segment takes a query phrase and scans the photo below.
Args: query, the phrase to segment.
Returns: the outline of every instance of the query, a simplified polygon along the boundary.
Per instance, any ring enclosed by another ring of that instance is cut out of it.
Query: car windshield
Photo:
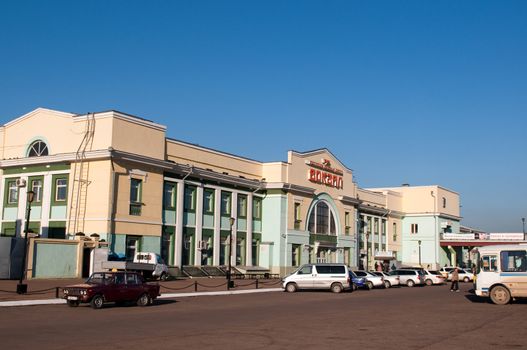
[[[350,277],[351,275],[353,278],[357,278],[358,277],[353,271],[349,270]]]
[[[105,274],[103,273],[95,273],[91,275],[86,282],[88,284],[103,284],[105,279]]]

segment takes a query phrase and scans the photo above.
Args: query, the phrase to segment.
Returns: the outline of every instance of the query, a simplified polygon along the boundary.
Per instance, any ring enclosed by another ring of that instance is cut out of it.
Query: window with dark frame
[[[130,204],[129,213],[130,215],[139,216],[141,215],[141,211],[142,205],[141,201],[142,193],[142,180],[134,178],[130,178]]]

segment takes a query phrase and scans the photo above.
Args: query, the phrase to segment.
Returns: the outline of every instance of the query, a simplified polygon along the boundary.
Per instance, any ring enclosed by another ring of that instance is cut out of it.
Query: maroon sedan
[[[63,288],[63,297],[67,300],[68,306],[75,307],[82,303],[89,303],[95,309],[99,309],[107,302],[114,302],[118,304],[129,302],[135,302],[139,306],[146,306],[151,304],[159,295],[160,286],[157,284],[150,284],[146,283],[140,274],[131,272],[102,272],[92,274],[84,284],[73,285]]]

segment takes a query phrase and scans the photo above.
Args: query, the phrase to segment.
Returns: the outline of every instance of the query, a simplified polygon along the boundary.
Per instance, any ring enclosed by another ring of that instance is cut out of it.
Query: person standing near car
[[[452,272],[451,277],[452,284],[451,285],[451,291],[454,291],[459,292],[459,274],[457,266]]]

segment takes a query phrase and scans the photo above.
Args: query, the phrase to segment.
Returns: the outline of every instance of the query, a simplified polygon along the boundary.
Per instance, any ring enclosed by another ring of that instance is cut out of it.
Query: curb
[[[213,296],[233,295],[263,293],[284,291],[282,288],[268,288],[266,289],[262,289],[230,291],[205,292],[183,293],[165,293],[158,297],[158,299],[183,298],[186,297]],[[40,300],[28,300],[8,301],[0,302],[0,307],[26,306],[47,305],[66,304],[66,300],[62,299],[44,299]]]

